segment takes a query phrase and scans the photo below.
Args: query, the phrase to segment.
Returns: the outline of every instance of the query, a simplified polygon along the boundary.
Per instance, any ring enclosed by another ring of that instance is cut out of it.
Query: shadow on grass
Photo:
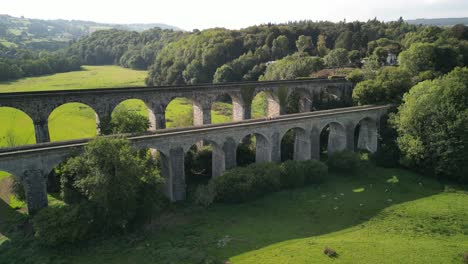
[[[92,263],[130,263],[207,263],[211,259],[224,260],[237,255],[284,241],[326,234],[361,225],[384,209],[390,206],[415,200],[434,195],[443,191],[443,185],[410,172],[398,169],[385,169],[367,166],[357,175],[331,175],[325,184],[278,192],[245,204],[217,204],[207,209],[198,208],[185,204],[176,205],[176,210],[159,218],[154,224],[146,226],[133,233],[115,237],[95,240],[65,251],[50,250],[46,251],[32,248],[28,252],[31,257],[50,258],[54,256],[63,262]],[[17,256],[22,246],[19,244],[7,251],[7,256]],[[2,253],[3,244],[0,248],[0,260]]]

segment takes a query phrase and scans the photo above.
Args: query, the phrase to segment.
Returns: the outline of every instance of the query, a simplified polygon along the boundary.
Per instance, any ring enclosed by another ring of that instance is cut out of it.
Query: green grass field
[[[106,88],[138,86],[144,86],[144,80],[147,75],[147,71],[138,71],[124,68],[117,66],[83,66],[81,71],[62,73],[38,77],[23,78],[15,81],[5,82],[0,82],[0,92],[15,92],[38,91],[58,90],[81,89]]]
[[[63,73],[40,77],[27,78],[7,83],[0,83],[0,92],[10,92],[67,89],[81,89],[118,87],[129,86],[142,86],[147,73],[143,71],[137,71],[114,66],[84,66],[82,71]],[[70,103],[61,106],[53,111],[49,118],[49,129],[51,141],[57,141],[81,138],[95,137],[97,132],[95,112],[85,105],[77,103]],[[35,143],[34,127],[31,119],[23,112],[3,106],[0,110],[0,123],[3,127],[0,131],[0,147],[22,145]],[[167,127],[186,127],[193,125],[193,110],[191,101],[186,98],[176,98],[167,106],[166,113]],[[216,102],[212,106],[212,123],[220,123],[232,121],[232,104]],[[130,110],[139,112],[143,116],[149,116],[145,105],[141,100],[130,99],[116,107],[124,107]],[[266,100],[264,96],[257,96],[254,101],[253,112],[253,118],[265,116],[265,106]]]
[[[208,209],[204,209],[182,204],[139,232],[94,241],[71,248],[47,250],[39,247],[29,238],[21,238],[6,234],[0,246],[0,262],[6,259],[8,263],[214,263],[203,261],[212,258],[224,261],[230,259],[233,264],[289,263],[294,264],[323,263],[462,263],[462,255],[468,251],[468,192],[448,188],[435,181],[401,169],[385,169],[367,165],[356,175],[331,175],[325,184],[275,193],[249,203],[234,205],[217,204]],[[325,246],[335,249],[340,256],[330,259],[322,251]]]

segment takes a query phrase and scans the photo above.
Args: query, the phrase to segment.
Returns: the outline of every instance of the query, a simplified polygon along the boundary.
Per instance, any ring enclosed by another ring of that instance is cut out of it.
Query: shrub
[[[252,184],[254,191],[258,193],[258,196],[271,192],[279,190],[281,186],[280,182],[281,172],[279,165],[272,163],[254,163],[247,167],[251,171],[254,176],[251,180],[252,180]]]
[[[56,246],[66,244],[70,244],[87,239],[92,235],[93,227],[96,221],[95,215],[95,209],[87,204],[77,204],[73,205],[52,206],[39,211],[33,218],[34,235],[38,240],[41,245],[48,246]]]
[[[279,190],[280,186],[280,170],[279,166],[273,163],[264,163],[262,164],[253,164],[247,167],[238,167],[226,172],[221,176],[213,179],[216,191],[216,200],[224,202],[233,203],[243,202],[251,200],[273,191]]]
[[[308,184],[321,183],[325,178],[328,174],[328,167],[322,162],[316,160],[298,161],[294,161],[290,160],[285,162],[281,165],[282,169],[281,178],[281,183],[282,187],[287,188],[295,188],[303,186]]]
[[[337,172],[348,173],[352,173],[356,171],[358,167],[360,160],[359,154],[355,153],[351,151],[346,150],[344,151],[336,152],[328,156],[328,165],[330,169],[331,170]]]
[[[154,161],[149,157],[143,156],[132,148],[127,140],[116,138],[99,138],[88,143],[83,154],[68,160],[63,167],[63,174],[61,178],[62,186],[62,194],[65,202],[70,203],[88,202],[99,208],[105,218],[105,222],[102,227],[106,229],[125,229],[129,222],[136,219],[137,214],[142,212],[138,210],[141,202],[146,206],[153,205],[155,210],[158,206],[162,196],[161,192],[157,192],[162,181]]]
[[[281,178],[281,183],[282,187],[287,188],[295,188],[300,187],[305,185],[305,172],[303,167],[301,163],[292,160],[288,160],[281,165],[282,169]]]
[[[309,160],[305,161],[301,161],[300,163],[302,168],[305,172],[305,183],[307,184],[311,184],[322,183],[328,175],[328,166],[324,163],[320,161],[316,160]]]
[[[208,184],[204,185],[200,185],[196,188],[195,193],[195,204],[205,207],[207,207],[211,205],[214,201],[216,197],[216,191],[215,184],[211,180]]]

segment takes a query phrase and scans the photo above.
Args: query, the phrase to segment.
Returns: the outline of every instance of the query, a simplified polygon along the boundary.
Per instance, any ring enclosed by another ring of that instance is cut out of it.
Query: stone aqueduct
[[[162,129],[166,128],[165,114],[167,105],[176,97],[183,97],[193,100],[194,125],[198,126],[211,123],[211,107],[213,102],[222,95],[230,95],[233,105],[233,121],[239,121],[251,118],[251,106],[252,100],[256,94],[263,91],[267,94],[268,102],[268,116],[277,116],[285,113],[283,100],[293,92],[297,93],[300,97],[299,103],[301,112],[310,112],[313,102],[336,99],[345,104],[350,104],[352,89],[352,84],[341,78],[335,79],[316,79],[285,81],[253,82],[246,82],[222,84],[214,84],[179,86],[100,89],[33,92],[5,93],[0,93],[0,107],[11,107],[22,111],[32,119],[35,131],[36,143],[50,142],[48,123],[49,116],[55,109],[67,103],[82,103],[95,110],[97,123],[105,117],[110,116],[115,107],[120,103],[129,99],[138,99],[144,102],[147,107],[151,125],[150,130]]]
[[[294,160],[320,159],[320,133],[329,126],[328,149],[329,153],[346,149],[354,151],[356,147],[373,152],[377,150],[378,142],[378,130],[380,119],[387,111],[390,106],[372,106],[350,107],[280,116],[274,118],[246,120],[250,106],[242,95],[242,89],[253,87],[254,91],[266,91],[270,93],[269,112],[278,116],[282,110],[275,94],[282,87],[289,87],[288,94],[293,90],[304,96],[309,96],[307,102],[311,102],[315,94],[333,91],[334,95],[346,100],[350,99],[352,86],[342,80],[309,80],[279,82],[195,86],[180,87],[178,91],[159,91],[153,88],[138,89],[132,93],[129,89],[118,89],[91,91],[53,92],[43,92],[44,96],[34,97],[28,92],[25,97],[14,94],[0,95],[0,106],[16,107],[32,116],[36,129],[47,129],[36,118],[47,116],[56,106],[66,102],[84,102],[96,109],[96,113],[107,114],[122,100],[134,98],[142,99],[155,114],[157,123],[163,127],[164,119],[157,110],[172,98],[180,95],[197,99],[201,106],[210,104],[218,94],[229,92],[233,100],[234,116],[239,115],[236,122],[179,129],[168,129],[158,130],[148,135],[128,137],[137,148],[157,149],[161,155],[162,174],[166,180],[165,193],[172,201],[185,200],[186,192],[184,157],[189,148],[200,141],[208,142],[213,146],[212,163],[212,172],[214,177],[221,175],[226,170],[236,166],[236,148],[243,138],[249,135],[256,135],[256,162],[281,161],[281,140],[290,129],[295,131]],[[0,170],[6,171],[20,178],[25,187],[28,210],[34,212],[47,205],[46,180],[52,169],[67,158],[81,150],[88,140],[80,140],[39,144],[7,149],[0,149]],[[204,123],[210,120],[205,107],[200,107]],[[42,132],[36,132],[41,142],[47,141]],[[162,94],[167,93],[166,97],[155,98],[151,93]],[[34,110],[41,112],[41,106],[45,106],[44,114],[35,113]],[[310,109],[310,104],[304,103],[302,107],[304,112],[304,105]],[[199,99],[204,93],[207,97]],[[141,91],[147,89],[151,91]]]

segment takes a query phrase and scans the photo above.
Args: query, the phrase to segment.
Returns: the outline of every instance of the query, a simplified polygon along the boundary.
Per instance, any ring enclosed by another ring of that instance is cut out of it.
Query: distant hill
[[[182,31],[177,27],[161,23],[139,24],[119,24],[99,23],[90,21],[72,20],[51,20],[31,19],[22,17],[20,18],[7,15],[0,15],[0,44],[17,47],[18,46],[36,50],[56,50],[67,46],[70,41],[75,40],[99,30],[110,29],[112,28],[135,31],[142,31],[156,27],[164,29],[171,29],[177,31]]]
[[[446,26],[452,26],[457,24],[461,24],[468,25],[468,17],[465,17],[461,18],[422,18],[411,20],[404,20],[410,24],[421,25],[425,25]]]

